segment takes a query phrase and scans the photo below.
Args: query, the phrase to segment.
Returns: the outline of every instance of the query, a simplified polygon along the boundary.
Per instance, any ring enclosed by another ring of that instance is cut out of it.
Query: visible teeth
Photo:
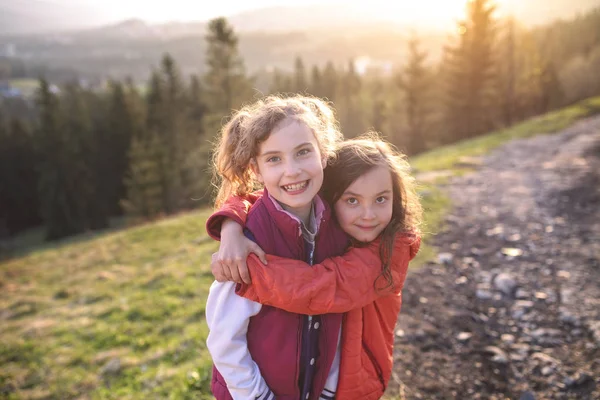
[[[290,185],[285,185],[284,188],[287,191],[293,191],[300,190],[307,186],[307,181],[304,181],[306,182]]]

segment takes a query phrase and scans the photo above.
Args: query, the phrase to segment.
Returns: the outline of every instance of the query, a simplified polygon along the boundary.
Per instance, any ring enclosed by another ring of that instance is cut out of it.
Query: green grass
[[[124,221],[115,221],[113,230],[74,237],[57,243],[42,244],[43,230],[30,231],[16,240],[18,248],[14,258],[0,262],[0,397],[11,399],[146,399],[151,398],[208,399],[211,362],[205,344],[207,329],[204,317],[205,302],[212,277],[209,270],[210,255],[217,247],[204,233],[204,224],[210,210],[203,210],[128,229],[116,230]],[[578,119],[600,110],[600,97],[490,135],[432,151],[410,161],[421,171],[449,171],[454,174],[463,172],[455,165],[462,157],[480,155],[509,140],[562,129]],[[442,221],[452,204],[435,182],[422,184],[420,188],[425,212],[424,231],[428,239],[441,230]],[[435,257],[435,249],[426,241],[412,266],[417,266]],[[118,362],[121,366],[114,372],[106,372],[106,366]]]
[[[37,79],[29,78],[18,78],[14,79],[10,79],[9,84],[13,87],[20,90],[24,95],[29,96],[34,94],[38,87],[39,82]]]
[[[474,157],[482,155],[507,142],[515,139],[526,138],[539,134],[545,134],[557,132],[571,125],[578,120],[592,115],[600,113],[600,97],[595,97],[580,102],[575,105],[530,119],[505,129],[472,139],[462,141],[455,144],[438,148],[420,155],[411,160],[411,165],[419,172],[425,172],[454,169],[463,157]]]
[[[437,253],[435,248],[431,243],[432,238],[438,233],[442,227],[442,222],[445,215],[451,207],[450,199],[437,187],[433,184],[421,184],[420,191],[421,199],[424,212],[424,219],[422,228],[423,240],[419,252],[414,260],[410,264],[411,268],[417,267],[435,258]]]
[[[28,255],[0,263],[0,338],[0,392],[9,398],[46,399],[89,398],[105,399],[190,398],[209,398],[210,358],[205,347],[207,329],[204,319],[205,301],[212,278],[209,271],[210,254],[216,249],[216,243],[205,239],[203,224],[208,214],[206,210],[118,232],[107,233],[89,240],[67,241],[55,246],[30,251]],[[101,373],[107,362],[118,359],[122,368],[115,374]]]

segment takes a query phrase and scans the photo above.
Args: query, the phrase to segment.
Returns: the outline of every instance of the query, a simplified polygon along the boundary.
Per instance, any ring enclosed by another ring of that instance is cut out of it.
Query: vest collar
[[[264,204],[278,226],[286,231],[289,229],[293,229],[298,236],[302,236],[302,222],[298,217],[284,209],[274,197],[270,195],[265,187],[263,194]],[[318,194],[317,194],[313,200],[313,207],[315,215],[316,227],[316,232],[319,232],[321,223],[328,209],[323,201]]]

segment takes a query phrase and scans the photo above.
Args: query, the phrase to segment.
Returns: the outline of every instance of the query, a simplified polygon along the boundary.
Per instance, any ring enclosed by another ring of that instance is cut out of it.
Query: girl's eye
[[[376,201],[377,204],[381,204],[385,203],[387,199],[385,198],[387,197],[381,196],[377,198]]]
[[[298,153],[299,156],[303,156],[309,153],[311,151],[308,149],[301,149]]]
[[[273,157],[269,157],[266,161],[269,163],[272,163],[280,161],[280,157],[276,156],[271,156]]]
[[[345,201],[349,204],[352,205],[354,205],[358,204],[358,200],[355,198],[349,198]]]

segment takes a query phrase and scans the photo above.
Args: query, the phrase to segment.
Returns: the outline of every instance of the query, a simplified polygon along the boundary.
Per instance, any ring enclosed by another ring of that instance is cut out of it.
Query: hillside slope
[[[207,329],[204,319],[204,306],[211,279],[209,260],[217,245],[205,235],[204,226],[209,210],[195,212],[119,231],[80,236],[57,243],[20,249],[12,259],[0,262],[0,397],[23,399],[60,398],[144,399],[151,398],[209,398],[211,363],[205,344]],[[398,373],[409,371],[414,375],[397,375],[409,391],[431,398],[427,388],[437,389],[443,383],[440,393],[448,394],[462,388],[473,388],[477,371],[463,377],[459,386],[429,376],[431,365],[445,365],[436,356],[480,362],[472,357],[483,357],[481,347],[465,347],[454,338],[463,329],[470,329],[475,343],[491,343],[500,331],[495,324],[489,332],[483,318],[494,322],[491,308],[511,307],[514,303],[487,303],[474,300],[482,277],[490,277],[495,266],[479,259],[490,249],[476,245],[473,251],[469,241],[484,236],[487,231],[500,233],[484,208],[495,207],[501,199],[481,192],[469,199],[459,198],[456,209],[448,216],[448,200],[436,183],[423,183],[423,198],[426,210],[426,231],[440,234],[430,237],[413,268],[435,257],[435,245],[454,256],[450,268],[428,265],[410,275],[405,292],[405,306],[399,322],[405,333],[398,337]],[[441,149],[410,161],[420,170],[464,171],[464,155],[484,154],[501,143],[535,133],[557,131],[600,109],[600,99],[594,99],[488,136]],[[547,283],[542,261],[531,266],[542,270],[538,279],[517,276],[531,297],[539,290],[551,298],[554,289]],[[579,219],[567,225],[554,223],[555,232],[571,227],[570,235],[577,240],[595,219],[587,218],[584,210]],[[548,145],[535,147],[528,153],[552,163],[558,136],[548,136]],[[542,235],[538,226],[546,215],[532,212],[532,227],[526,226],[518,233]],[[536,298],[534,305],[541,315],[555,311],[558,303]],[[463,181],[454,181],[449,187],[467,194],[473,186],[467,175]],[[492,171],[511,167],[509,156],[496,156]],[[546,254],[533,252],[540,242],[533,241],[523,248],[527,257],[541,257]],[[578,269],[568,267],[575,284],[590,278]],[[513,393],[512,388],[489,386],[481,393]],[[518,342],[536,328],[531,325],[513,334]],[[566,162],[579,169],[580,159],[587,160],[585,153],[580,157],[566,157]],[[568,251],[580,249],[584,240],[562,247]],[[576,368],[554,355],[565,366],[560,377]],[[500,193],[507,199],[520,194],[507,188]],[[442,231],[439,227],[444,221],[469,225],[450,225],[451,229]],[[577,316],[579,298],[575,295],[570,312]],[[464,260],[469,256],[483,267],[479,271]],[[567,336],[578,339],[591,337],[581,326],[581,336]],[[581,364],[580,374],[588,374],[589,364]],[[589,385],[589,379],[580,375],[581,385]],[[587,314],[575,321],[591,321]],[[469,325],[472,316],[478,320],[476,326]],[[491,236],[494,246],[504,243]],[[486,183],[495,182],[493,178],[483,176]],[[543,352],[544,348],[530,347],[535,352]],[[455,318],[467,325],[452,324]],[[491,248],[491,255],[497,256],[496,248]],[[534,180],[537,174],[524,175]],[[538,328],[547,327],[536,321]]]

